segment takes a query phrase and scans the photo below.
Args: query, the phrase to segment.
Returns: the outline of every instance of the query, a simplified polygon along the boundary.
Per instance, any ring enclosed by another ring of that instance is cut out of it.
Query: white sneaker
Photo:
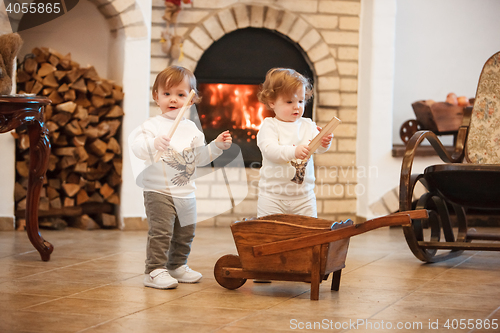
[[[161,269],[156,269],[151,272],[145,276],[144,281],[144,286],[149,287],[160,289],[172,289],[178,287],[178,281],[170,275],[168,270],[159,268]]]
[[[171,276],[178,280],[178,282],[185,283],[195,283],[199,281],[202,277],[202,274],[198,272],[193,270],[186,265],[183,265],[174,270],[168,270]]]

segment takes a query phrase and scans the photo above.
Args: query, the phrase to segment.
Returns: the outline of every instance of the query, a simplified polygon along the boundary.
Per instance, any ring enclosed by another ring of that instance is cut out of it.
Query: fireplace
[[[268,70],[274,67],[284,67],[293,68],[313,81],[313,74],[302,49],[294,42],[280,33],[266,29],[246,28],[231,32],[212,44],[205,52],[198,63],[195,73],[199,83],[199,89],[202,99],[198,106],[198,111],[201,123],[208,142],[214,139],[220,132],[229,129],[233,135],[233,140],[241,149],[246,166],[259,165],[262,158],[256,143],[256,135],[264,118],[274,116],[273,112],[266,109],[264,105],[258,101],[257,94]],[[309,102],[303,116],[311,118],[313,102]]]
[[[235,97],[229,85],[233,88],[254,85],[252,96],[263,81],[268,70],[274,67],[286,67],[293,68],[308,77],[313,83],[314,101],[309,102],[304,117],[313,117],[318,126],[324,126],[334,115],[343,121],[336,131],[330,151],[314,157],[317,194],[318,213],[321,217],[336,220],[351,218],[356,215],[356,173],[357,93],[360,0],[340,1],[328,0],[316,1],[254,2],[247,0],[233,1],[206,1],[193,6],[183,6],[179,19],[179,31],[183,38],[183,57],[176,59],[166,57],[162,51],[161,29],[157,29],[152,41],[151,75],[155,76],[168,65],[181,65],[193,71],[198,79],[202,100],[197,109],[207,140],[212,139],[225,128],[209,129],[222,121],[221,126],[231,129],[239,144],[247,167],[243,170],[232,170],[231,179],[242,181],[248,185],[234,192],[243,193],[248,187],[248,195],[239,205],[228,205],[220,193],[224,192],[210,180],[197,182],[198,214],[207,219],[202,223],[208,226],[229,226],[232,222],[256,215],[261,156],[253,136],[257,133],[261,118],[250,115],[256,122],[237,130],[237,124],[228,124],[227,111],[214,109],[210,104],[212,92],[219,88],[230,93],[221,99],[225,102]],[[153,16],[159,26],[164,24],[162,17],[164,10],[162,6],[153,7]],[[227,212],[213,217],[214,207],[224,206]],[[155,103],[150,103],[150,115],[155,116],[158,111]],[[258,106],[250,104],[239,110],[259,110]],[[229,108],[231,115],[236,111],[237,107],[221,106],[225,103],[219,103],[219,108]],[[227,178],[220,175],[213,175],[213,179]],[[211,89],[204,84],[216,84]],[[240,119],[247,119],[243,115],[235,119]],[[343,169],[347,174],[337,172]],[[263,112],[262,117],[270,115]]]

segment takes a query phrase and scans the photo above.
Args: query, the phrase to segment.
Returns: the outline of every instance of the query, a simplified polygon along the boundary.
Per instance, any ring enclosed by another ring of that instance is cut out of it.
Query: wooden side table
[[[48,131],[44,124],[43,115],[45,106],[51,103],[49,98],[38,96],[24,96],[0,95],[0,133],[8,132],[22,125],[26,125],[28,130],[30,146],[30,153],[29,174],[26,201],[26,227],[29,239],[33,245],[39,252],[43,261],[48,261],[53,250],[53,245],[43,239],[39,232],[38,219],[38,209],[41,189],[47,169],[50,152],[50,143],[48,137]]]

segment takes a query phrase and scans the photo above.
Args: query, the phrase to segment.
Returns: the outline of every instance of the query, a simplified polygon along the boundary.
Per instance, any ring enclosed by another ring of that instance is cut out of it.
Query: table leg
[[[43,180],[47,171],[50,152],[50,143],[48,137],[48,131],[40,121],[36,120],[28,124],[28,129],[30,144],[29,182],[28,180],[26,207],[26,227],[29,239],[33,245],[39,252],[43,261],[48,261],[53,250],[53,245],[43,239],[39,232],[38,217],[38,209],[41,189],[43,185]]]

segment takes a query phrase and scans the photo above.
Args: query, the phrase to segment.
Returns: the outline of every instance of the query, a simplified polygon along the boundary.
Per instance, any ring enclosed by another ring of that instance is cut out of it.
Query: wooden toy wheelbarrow
[[[412,219],[421,219],[428,218],[427,210],[416,210],[397,213],[367,221],[363,223],[354,225],[350,219],[343,222],[333,222],[329,220],[295,215],[279,214],[241,221],[233,222],[231,228],[239,256],[235,255],[226,255],[219,258],[214,267],[215,280],[222,286],[228,289],[236,289],[240,287],[249,279],[311,282],[311,300],[319,300],[319,284],[328,278],[329,274],[333,272],[331,290],[338,291],[340,286],[341,271],[345,266],[345,261],[350,237],[375,229],[388,226],[410,225]]]

